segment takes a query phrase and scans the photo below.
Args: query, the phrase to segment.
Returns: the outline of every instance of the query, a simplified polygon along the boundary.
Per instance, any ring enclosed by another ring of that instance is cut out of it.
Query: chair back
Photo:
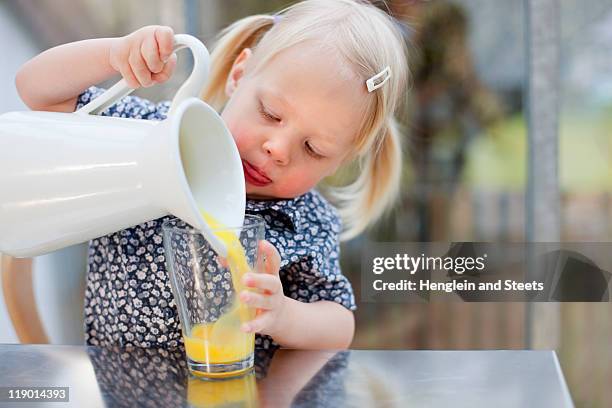
[[[33,262],[32,258],[16,258],[6,255],[0,255],[1,261],[1,274],[2,288],[8,313],[19,341],[25,343],[45,344],[50,343],[39,315],[34,294],[33,279]]]

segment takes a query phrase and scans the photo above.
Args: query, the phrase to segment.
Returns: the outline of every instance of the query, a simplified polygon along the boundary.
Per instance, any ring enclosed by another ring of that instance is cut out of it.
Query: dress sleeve
[[[338,303],[350,310],[355,310],[356,306],[352,287],[348,279],[342,274],[339,261],[339,240],[337,234],[330,232],[328,234],[324,233],[309,237],[307,247],[297,248],[294,252],[285,247],[285,257],[281,270],[281,277],[286,279],[285,295],[303,302],[312,302],[326,300]]]
[[[157,104],[143,98],[135,96],[126,96],[102,112],[100,116],[108,116],[139,119],[154,120],[162,120],[166,118],[170,103],[166,101],[158,103]],[[78,96],[75,110],[79,109],[102,94],[106,90],[98,87],[92,86]]]

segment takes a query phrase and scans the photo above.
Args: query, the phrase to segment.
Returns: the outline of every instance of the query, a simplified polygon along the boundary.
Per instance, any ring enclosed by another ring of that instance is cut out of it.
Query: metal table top
[[[189,376],[186,368],[184,352],[180,350],[132,349],[45,345],[0,345],[0,387],[69,387],[69,403],[12,403],[0,402],[0,406],[83,407],[114,406],[273,407],[362,407],[373,406],[396,407],[420,406],[427,407],[574,407],[554,351],[399,351],[355,350],[338,352],[322,351],[280,350],[275,353],[257,351],[255,372],[239,379],[220,381],[203,381]]]

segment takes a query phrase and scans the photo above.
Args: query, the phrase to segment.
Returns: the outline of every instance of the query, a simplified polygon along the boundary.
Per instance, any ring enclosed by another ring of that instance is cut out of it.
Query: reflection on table
[[[151,407],[167,406],[216,407],[364,407],[373,406],[396,407],[416,406],[439,407],[573,407],[572,402],[555,354],[551,351],[385,351],[363,350],[342,351],[256,350],[256,368],[246,376],[222,381],[204,381],[189,375],[183,350],[20,345],[0,345],[0,383],[4,386],[70,386],[70,403],[63,406]],[[24,406],[18,403],[11,406]]]

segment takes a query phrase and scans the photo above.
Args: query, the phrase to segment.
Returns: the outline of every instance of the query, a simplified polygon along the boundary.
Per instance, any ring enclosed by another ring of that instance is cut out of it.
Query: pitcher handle
[[[178,34],[174,36],[174,43],[173,52],[186,48],[190,49],[193,55],[194,62],[191,74],[179,89],[173,98],[168,115],[172,113],[183,100],[192,97],[198,97],[208,77],[210,62],[210,56],[208,50],[200,40],[188,34]],[[129,87],[123,78],[101,95],[75,112],[81,114],[90,114],[97,115],[122,98],[130,94],[135,88]]]

